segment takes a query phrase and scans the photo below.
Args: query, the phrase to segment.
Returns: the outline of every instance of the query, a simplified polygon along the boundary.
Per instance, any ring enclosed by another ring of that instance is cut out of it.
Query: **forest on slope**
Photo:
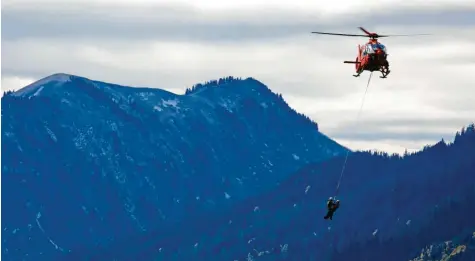
[[[156,89],[127,87],[61,74],[48,77],[15,93],[6,93],[2,98],[2,211],[2,259],[7,260],[203,260],[322,260],[329,261],[352,260],[408,260],[417,256],[423,247],[474,232],[475,221],[475,131],[473,124],[456,134],[453,143],[439,142],[416,153],[404,155],[390,155],[380,152],[362,152],[350,153],[338,197],[343,204],[331,222],[323,220],[326,199],[334,194],[347,149],[318,131],[318,125],[289,107],[282,98],[254,79],[225,78],[196,86],[179,95]],[[467,253],[456,258],[471,257]]]
[[[198,216],[166,231],[155,231],[120,240],[105,248],[81,252],[86,255],[98,258],[125,260],[217,260],[325,260],[333,261],[354,260],[409,260],[419,255],[421,250],[428,245],[469,234],[475,230],[475,129],[472,124],[455,135],[454,142],[448,143],[441,141],[418,152],[405,155],[389,155],[385,153],[357,152],[350,156],[339,196],[342,204],[333,221],[327,221],[322,218],[325,213],[325,199],[334,194],[344,158],[337,158],[309,165],[292,175],[275,190],[247,200],[225,214],[210,216]],[[458,255],[459,260],[470,260],[470,250],[463,255]]]
[[[181,96],[161,89],[122,86],[66,74],[54,74],[38,81],[16,92],[6,92],[2,99],[2,260],[51,260],[54,256],[66,254],[80,246],[92,248],[107,245],[113,240],[149,231],[165,229],[197,215],[222,211],[245,199],[275,187],[286,177],[307,164],[346,154],[347,149],[320,132],[316,123],[289,107],[283,98],[255,79],[240,79],[228,77],[195,86]],[[292,131],[288,131],[287,126],[292,126]]]

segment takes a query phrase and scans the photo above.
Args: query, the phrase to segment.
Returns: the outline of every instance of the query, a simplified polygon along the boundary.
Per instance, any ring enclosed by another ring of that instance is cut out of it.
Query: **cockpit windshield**
[[[385,53],[387,53],[387,49],[386,49],[385,45],[384,45],[380,43],[377,43],[373,44],[369,43],[367,44],[366,44],[364,49],[363,50],[363,55],[372,54],[374,54],[376,50],[380,49],[381,50]]]
[[[384,45],[380,43],[375,43],[377,44],[372,44],[372,49],[375,50],[380,49],[384,52],[387,53],[387,49],[386,49],[385,45]]]

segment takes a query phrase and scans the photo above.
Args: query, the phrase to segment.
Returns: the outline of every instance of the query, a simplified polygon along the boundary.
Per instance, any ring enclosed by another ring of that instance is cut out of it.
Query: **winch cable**
[[[355,125],[356,126],[359,120],[362,110],[363,106],[365,102],[366,95],[369,88],[369,87],[373,72],[371,72],[369,76],[369,78],[367,84],[362,100],[357,116],[356,120]],[[342,168],[340,176],[340,177],[336,188],[335,199],[338,194],[341,183],[342,178],[344,174],[345,169],[347,164],[348,157],[350,153],[350,150],[348,149],[346,154],[344,162]]]

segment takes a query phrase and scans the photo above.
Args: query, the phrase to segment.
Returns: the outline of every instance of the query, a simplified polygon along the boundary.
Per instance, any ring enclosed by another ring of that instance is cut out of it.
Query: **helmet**
[[[333,197],[329,197],[329,200],[333,200]]]
[[[336,200],[337,203],[341,202],[339,201],[341,200]]]

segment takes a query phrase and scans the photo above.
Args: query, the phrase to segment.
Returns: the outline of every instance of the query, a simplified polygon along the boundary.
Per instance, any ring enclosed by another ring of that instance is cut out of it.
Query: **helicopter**
[[[366,34],[347,34],[337,33],[315,32],[311,32],[315,34],[332,35],[340,36],[361,37],[370,37],[369,41],[363,45],[358,45],[358,53],[355,61],[344,61],[344,63],[349,64],[355,64],[356,74],[352,75],[355,77],[359,77],[362,72],[367,71],[379,71],[383,74],[379,78],[387,78],[387,76],[390,72],[389,67],[389,63],[387,59],[388,53],[385,45],[381,44],[377,39],[379,38],[393,36],[406,36],[429,35],[427,34],[399,35],[380,35],[376,33],[372,33],[368,31],[362,27],[357,27]]]

